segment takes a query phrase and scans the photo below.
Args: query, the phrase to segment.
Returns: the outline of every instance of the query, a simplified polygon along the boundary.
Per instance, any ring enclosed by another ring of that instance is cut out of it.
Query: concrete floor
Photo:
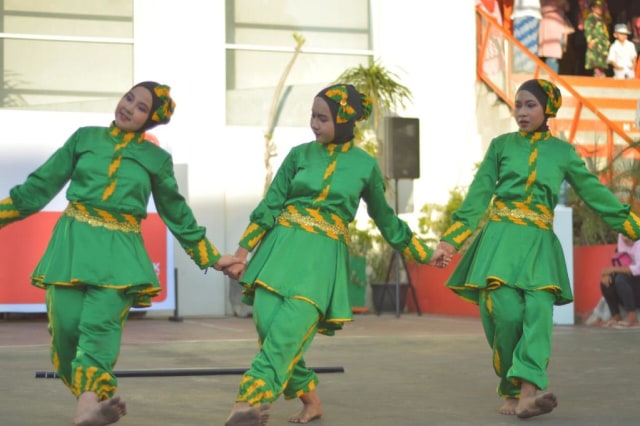
[[[397,317],[393,314],[361,314],[335,337],[318,336],[307,356],[308,365],[314,367],[344,367],[344,373],[321,373],[319,389],[325,413],[323,418],[312,423],[317,426],[407,426],[430,425],[442,426],[531,424],[557,426],[611,426],[640,424],[640,397],[637,391],[640,374],[640,330],[621,330],[568,326],[556,326],[550,370],[551,388],[558,396],[560,406],[551,414],[525,420],[496,414],[501,401],[495,394],[496,378],[491,367],[490,352],[477,319],[408,314]],[[256,349],[256,339],[251,318],[193,318],[178,322],[146,317],[128,321],[117,370],[247,368]],[[75,400],[58,379],[36,379],[36,371],[51,371],[46,324],[42,319],[0,319],[0,364],[3,373],[0,382],[0,426],[70,425],[75,407]],[[119,394],[127,401],[128,413],[118,424],[125,426],[187,426],[222,425],[235,396],[240,376],[236,375],[120,378]],[[298,410],[299,402],[280,400],[272,407],[269,425],[286,425],[288,416]]]

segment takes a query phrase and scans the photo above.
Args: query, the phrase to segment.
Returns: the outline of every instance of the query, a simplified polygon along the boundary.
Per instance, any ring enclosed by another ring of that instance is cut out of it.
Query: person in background
[[[227,268],[224,272],[244,285],[246,302],[253,305],[255,323],[259,338],[259,351],[241,380],[236,399],[225,425],[230,426],[260,424],[256,412],[267,408],[282,395],[287,399],[299,398],[303,408],[288,419],[293,423],[307,423],[322,416],[323,411],[317,391],[318,375],[306,366],[304,356],[317,333],[332,335],[353,319],[348,296],[348,226],[354,219],[361,199],[365,201],[368,213],[387,242],[407,259],[428,264],[432,252],[396,214],[386,199],[384,178],[375,158],[354,144],[354,133],[356,122],[367,119],[373,109],[368,97],[349,84],[336,84],[319,91],[313,100],[310,122],[316,140],[296,146],[289,151],[262,200],[250,215],[250,222],[240,241],[236,256],[243,260],[258,246],[248,265],[238,264]],[[443,258],[442,264],[447,264],[451,258]]]
[[[539,32],[540,21],[542,17],[540,6],[540,0],[515,0],[511,17],[513,22],[513,31],[514,37],[524,45],[534,56],[538,56]],[[514,48],[514,63],[513,67],[515,72],[533,72],[535,68],[535,64],[529,57],[518,48]]]
[[[558,404],[556,394],[547,390],[549,383],[547,369],[550,358],[553,330],[553,306],[572,302],[573,298],[562,247],[553,229],[553,214],[565,179],[571,185],[581,199],[601,217],[607,225],[635,240],[640,238],[640,219],[588,170],[583,160],[568,142],[552,136],[548,127],[548,119],[555,116],[562,103],[560,90],[551,82],[541,79],[533,79],[524,82],[516,91],[514,116],[520,130],[493,138],[460,208],[452,216],[452,225],[443,235],[433,255],[433,262],[452,256],[473,233],[482,217],[488,213],[488,220],[458,263],[446,285],[463,299],[479,305],[481,317],[487,340],[492,350],[494,371],[499,378],[498,393],[505,401],[498,411],[503,414],[527,418],[551,412]]]
[[[567,41],[569,34],[573,32],[573,28],[566,14],[569,9],[569,5],[568,0],[540,0],[542,17],[539,32],[539,49],[538,54],[555,73],[559,73],[559,62],[567,46]]]
[[[131,307],[150,307],[152,297],[161,291],[157,275],[145,248],[141,234],[141,223],[147,214],[147,207],[152,194],[159,215],[184,249],[201,269],[212,267],[219,270],[241,260],[228,255],[222,256],[205,235],[205,228],[198,226],[192,211],[178,189],[170,154],[145,138],[145,131],[169,122],[175,107],[168,86],[149,81],[138,83],[125,93],[115,108],[115,118],[108,127],[81,127],[54,153],[21,184],[13,187],[8,198],[0,200],[0,228],[39,212],[69,182],[66,194],[69,203],[57,222],[47,248],[31,277],[32,284],[46,290],[46,303],[51,339],[51,359],[59,377],[78,400],[73,424],[77,426],[101,426],[117,422],[126,412],[126,404],[116,395],[118,381],[113,371],[119,355],[123,330]]]
[[[640,306],[640,241],[635,242],[624,235],[619,233],[618,238],[616,253],[612,260],[612,265],[603,269],[601,273],[601,290],[610,312],[612,318],[605,325],[617,328],[639,328],[637,310]],[[621,306],[626,313],[626,317],[622,320]]]
[[[584,33],[587,46],[585,57],[585,69],[592,71],[594,77],[606,77],[606,71],[608,67],[607,57],[609,52],[610,42],[607,24],[604,18],[603,5],[603,0],[591,0],[590,7],[590,12],[584,20]]]
[[[614,38],[616,39],[610,48],[607,59],[608,63],[612,66],[615,79],[628,79],[635,78],[635,70],[637,59],[637,52],[634,43],[628,39],[630,32],[626,24],[616,24],[614,28]]]
[[[577,17],[577,28],[580,32],[584,30],[584,22],[588,16],[591,12],[591,5],[593,2],[593,0],[573,0],[577,7],[578,16]],[[612,22],[612,18],[611,13],[609,9],[607,0],[601,0],[604,21],[609,26]]]

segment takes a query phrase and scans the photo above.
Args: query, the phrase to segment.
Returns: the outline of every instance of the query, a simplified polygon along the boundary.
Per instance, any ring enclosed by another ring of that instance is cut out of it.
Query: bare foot
[[[296,423],[305,424],[322,416],[322,408],[320,399],[315,389],[301,396],[300,399],[303,404],[302,410],[298,413],[291,416],[288,421],[291,423]]]
[[[267,424],[268,416],[268,409],[270,408],[270,404],[265,404],[253,407],[244,402],[239,402],[234,405],[230,414],[225,423],[225,426],[263,426]]]
[[[504,403],[500,409],[499,408],[499,412],[500,414],[509,415],[516,415],[516,408],[518,404],[518,399],[509,397],[510,398],[506,398]]]
[[[520,418],[527,418],[548,413],[552,411],[558,404],[556,396],[551,392],[545,392],[540,394],[526,397],[521,396],[516,409],[516,415]]]
[[[126,415],[126,405],[118,396],[102,401],[98,401],[98,395],[92,392],[84,392],[78,399],[77,413],[74,422],[74,426],[105,426],[117,422],[122,416]]]

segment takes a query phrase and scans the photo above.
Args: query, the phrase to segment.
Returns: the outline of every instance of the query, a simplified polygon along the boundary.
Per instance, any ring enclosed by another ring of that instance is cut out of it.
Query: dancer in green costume
[[[38,212],[69,182],[66,194],[69,203],[56,224],[47,249],[32,275],[32,283],[46,290],[46,302],[51,338],[51,357],[55,368],[64,383],[78,399],[74,425],[99,426],[117,422],[126,412],[126,404],[116,396],[117,380],[113,371],[120,349],[122,333],[130,308],[149,306],[151,298],[160,292],[160,286],[140,233],[141,222],[146,216],[149,199],[152,194],[159,215],[195,263],[202,269],[213,267],[219,270],[239,260],[229,255],[221,256],[205,234],[205,228],[198,226],[191,210],[178,190],[170,154],[144,138],[144,132],[158,125],[169,122],[175,106],[167,86],[152,82],[143,82],[136,85],[123,96],[115,109],[115,119],[109,127],[84,127],[79,129],[41,166],[29,175],[24,183],[11,188],[9,197],[0,201],[0,228]]]
[[[573,300],[562,247],[552,228],[554,211],[562,181],[566,180],[576,192],[610,227],[634,240],[640,237],[640,219],[615,197],[586,167],[572,145],[550,135],[546,119],[554,117],[562,102],[559,88],[546,80],[536,79],[524,82],[517,91],[515,101],[515,117],[520,131],[505,134],[493,139],[459,210],[453,214],[453,224],[443,235],[434,255],[434,261],[452,256],[471,234],[489,207],[489,220],[462,258],[446,285],[464,299],[478,304],[486,336],[493,351],[493,366],[500,379],[497,393],[506,400],[499,412],[526,418],[550,412],[557,406],[557,397],[551,392],[537,393],[548,388],[547,366],[550,358],[553,324],[553,305],[567,304]]]
[[[244,284],[246,301],[253,304],[253,312],[260,343],[260,350],[242,379],[235,404],[227,421],[226,426],[242,424],[248,410],[267,406],[283,394],[286,399],[301,398],[303,409],[288,420],[294,423],[305,423],[322,416],[322,408],[316,391],[317,375],[305,366],[304,355],[317,332],[331,335],[353,318],[348,298],[348,272],[347,225],[353,221],[361,198],[367,203],[368,212],[387,241],[408,259],[424,263],[429,261],[432,250],[416,237],[406,223],[400,220],[386,201],[384,180],[376,159],[353,144],[355,121],[368,118],[371,112],[371,102],[351,85],[338,84],[321,90],[314,99],[310,124],[317,140],[294,147],[285,158],[264,198],[250,216],[250,223],[241,239],[236,256],[243,259],[260,243],[240,281]],[[232,277],[239,277],[244,271],[244,265],[238,264],[224,270]]]

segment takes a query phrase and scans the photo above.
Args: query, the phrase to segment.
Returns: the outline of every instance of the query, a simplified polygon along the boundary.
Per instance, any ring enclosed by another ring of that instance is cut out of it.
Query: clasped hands
[[[440,241],[433,254],[431,259],[428,263],[429,265],[436,266],[440,268],[444,268],[448,266],[456,252],[454,246],[449,243],[442,241]]]
[[[221,256],[217,263],[213,266],[215,270],[222,271],[226,275],[235,280],[238,280],[246,270],[246,259],[249,252],[243,248],[239,248],[234,255],[226,254]]]

